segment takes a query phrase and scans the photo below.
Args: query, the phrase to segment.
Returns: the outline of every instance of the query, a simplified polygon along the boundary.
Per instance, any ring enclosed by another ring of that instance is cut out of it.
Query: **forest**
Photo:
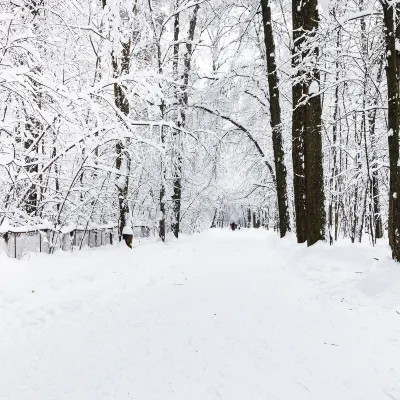
[[[125,228],[144,226],[154,229],[161,240],[214,227],[227,227],[232,220],[246,227],[274,229],[280,237],[294,231],[298,242],[310,246],[321,240],[334,245],[339,240],[375,243],[381,238],[390,244],[393,259],[400,262],[400,170],[399,147],[400,109],[400,2],[392,0],[21,0],[0,0],[0,226],[46,227],[56,232],[66,227],[116,224],[121,237]]]
[[[400,0],[0,0],[0,400],[316,400],[400,400],[400,21]]]

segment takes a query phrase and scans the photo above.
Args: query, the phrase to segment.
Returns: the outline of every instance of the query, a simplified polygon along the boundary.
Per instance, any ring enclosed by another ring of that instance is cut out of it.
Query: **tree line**
[[[227,226],[232,218],[246,220],[246,225],[274,227],[282,237],[294,230],[298,242],[310,246],[320,240],[336,241],[344,237],[354,242],[366,239],[373,245],[379,239],[388,238],[394,260],[400,261],[400,208],[399,133],[400,117],[400,4],[387,0],[201,0],[99,0],[94,1],[24,0],[16,2],[0,1],[0,99],[0,224],[44,226],[57,230],[69,225],[100,225],[114,220],[122,237],[124,227],[143,225],[155,227],[161,240],[215,226]]]

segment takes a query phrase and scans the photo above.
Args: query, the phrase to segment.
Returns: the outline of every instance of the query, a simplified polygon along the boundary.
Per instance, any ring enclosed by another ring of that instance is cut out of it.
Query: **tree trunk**
[[[369,181],[367,181],[364,196],[364,200],[362,209],[360,215],[357,231],[357,239],[360,244],[362,240],[362,236],[364,228],[365,218],[367,206],[367,202],[369,186]]]
[[[188,88],[189,76],[191,68],[192,46],[197,20],[197,13],[200,5],[195,5],[193,13],[189,25],[189,30],[186,45],[186,53],[184,57],[184,67],[180,92],[177,90],[176,98],[178,107],[177,116],[177,126],[184,129],[186,126],[186,112],[188,104]],[[179,128],[173,133],[174,141],[174,153],[173,192],[172,201],[173,199],[173,218],[172,229],[175,237],[179,238],[181,211],[182,187],[182,134]],[[180,21],[180,15],[176,12],[174,22],[173,71],[176,83],[179,79],[178,73],[179,49]],[[176,8],[179,9],[179,0],[176,3]]]
[[[31,147],[39,136],[40,132],[43,128],[41,123],[35,117],[26,115],[27,122],[25,124],[26,137],[24,141],[24,148],[29,151],[25,158],[25,162],[29,165],[25,169],[28,174],[34,177],[36,177],[39,170],[38,168],[39,164],[38,164],[39,142],[32,149]],[[38,188],[34,183],[30,188],[24,205],[27,213],[31,216],[36,215],[38,210],[39,202]],[[40,108],[40,95],[36,92],[34,97],[38,107]],[[37,85],[33,83],[32,86],[38,91]]]
[[[218,208],[215,208],[215,209],[212,222],[211,224],[211,228],[215,228],[216,226],[216,219],[218,211]]]
[[[303,0],[292,0],[293,47],[292,52],[292,66],[295,71],[293,86],[292,87],[292,105],[293,109],[292,116],[292,151],[293,173],[293,180],[294,198],[296,221],[296,233],[298,242],[303,244],[307,239],[307,225],[306,202],[305,162],[305,106],[301,102],[304,92],[304,85],[300,78],[302,74],[300,70],[302,59],[301,52],[301,48],[304,43],[303,26],[303,17],[302,6]]]
[[[337,234],[333,235],[333,209],[337,210],[337,190],[338,186],[337,169],[337,148],[336,148],[338,136],[338,124],[339,102],[339,90],[340,68],[339,60],[337,60],[335,64],[336,71],[335,76],[335,81],[336,85],[335,90],[335,96],[333,117],[332,138],[332,150],[331,155],[332,165],[330,169],[331,175],[329,184],[330,190],[329,214],[328,228],[329,226],[329,236],[330,244],[333,245],[333,239],[337,240]],[[339,56],[341,41],[341,30],[338,28],[336,44],[337,52],[337,57]],[[336,231],[336,217],[337,213],[335,213],[335,233]],[[335,18],[335,10],[332,11]]]
[[[164,243],[166,239],[166,210],[165,203],[166,187],[165,189],[166,171],[165,162],[162,155],[161,160],[161,182],[159,198],[159,204],[161,217],[159,221],[159,237]],[[162,147],[165,149],[165,140],[164,125],[160,126],[161,138],[160,137]],[[162,118],[164,118],[164,106],[162,106]]]
[[[159,221],[159,237],[164,243],[166,239],[166,179],[167,174],[166,167],[166,162],[165,158],[166,154],[166,138],[165,131],[166,127],[162,124],[160,127],[160,141],[163,151],[160,157],[160,176],[159,205],[160,218]],[[158,72],[160,76],[163,74],[163,64],[161,48],[161,43],[160,43],[162,32],[158,33],[157,29],[157,25],[154,18],[152,18],[154,35],[157,39],[156,44],[157,52],[157,56]],[[165,109],[166,107],[164,98],[162,99],[160,105],[160,110],[161,120],[164,121],[165,115]],[[151,0],[148,1],[150,12],[152,15],[154,12]]]
[[[25,133],[24,148],[29,151],[25,158],[25,162],[30,166],[25,167],[27,174],[28,174],[36,178],[39,168],[38,159],[39,147],[39,143],[36,143],[33,148],[32,146],[43,130],[43,124],[34,116],[25,114],[26,121],[25,124]],[[30,216],[37,215],[40,200],[39,191],[41,186],[39,181],[39,185],[32,184],[27,194],[24,206],[26,211]],[[39,28],[40,21],[38,21],[38,17],[40,17],[40,11],[43,6],[44,8],[44,0],[35,0],[37,1],[28,2],[27,6],[32,17],[33,33]],[[31,84],[34,91],[33,94],[33,101],[40,110],[42,107],[42,96],[41,89],[36,81],[31,80]],[[38,176],[37,179],[42,180],[42,176]],[[39,72],[41,69],[39,66],[38,68]]]
[[[121,240],[122,236],[122,232],[128,221],[129,215],[128,193],[129,183],[130,160],[127,154],[125,143],[120,139],[115,145],[116,157],[115,165],[117,170],[122,174],[118,176],[118,181],[116,185],[117,190],[119,214],[119,239]],[[130,39],[127,43],[122,43],[122,54],[116,55],[112,50],[112,65],[114,78],[117,78],[129,72],[131,45]],[[126,116],[128,116],[130,111],[129,102],[126,96],[124,88],[120,84],[114,83],[114,99],[116,107]],[[101,0],[104,9],[106,6],[106,0]]]
[[[197,4],[194,8],[192,16],[189,23],[189,28],[187,40],[186,45],[186,52],[184,58],[183,83],[181,87],[182,96],[181,105],[181,121],[182,127],[185,127],[186,121],[186,112],[188,105],[189,94],[188,91],[189,77],[191,69],[191,62],[193,51],[193,45],[194,35],[196,27],[197,21],[197,16],[200,6]]]
[[[312,94],[306,105],[306,120],[305,155],[306,189],[307,229],[307,243],[309,247],[318,241],[325,239],[325,223],[324,190],[323,158],[322,149],[322,136],[321,132],[322,118],[321,96],[318,94]],[[311,0],[303,6],[304,18],[304,25],[305,31],[309,33],[307,37],[313,37],[318,29],[319,20],[317,0]],[[309,87],[316,85],[320,86],[320,73],[317,67],[314,67],[310,73]],[[314,47],[307,56],[312,55],[316,62],[319,55],[319,51],[318,47]]]
[[[389,156],[390,171],[389,196],[389,222],[388,227],[389,241],[392,251],[392,256],[396,261],[400,261],[400,239],[399,235],[400,215],[400,208],[399,191],[400,189],[398,160],[399,158],[399,87],[398,76],[400,72],[399,63],[400,59],[399,54],[396,48],[396,40],[400,35],[399,28],[395,29],[396,22],[400,19],[399,5],[394,6],[390,0],[381,0],[384,15],[385,37],[387,61],[386,72],[388,96],[388,134]]]
[[[174,156],[173,163],[173,186],[172,205],[173,213],[172,230],[175,237],[179,238],[180,222],[181,199],[182,189],[181,181],[182,169],[181,140],[181,134],[179,130],[175,130],[173,134],[173,152]],[[179,12],[175,14],[174,23],[174,35],[173,58],[173,72],[175,83],[178,84],[178,72],[179,50],[180,19]],[[181,119],[180,110],[181,102],[178,87],[176,90],[177,118],[177,125],[179,129],[181,126]],[[179,9],[179,0],[176,1],[176,9]]]
[[[261,0],[262,13],[264,30],[264,38],[266,54],[268,78],[270,107],[270,121],[271,125],[275,167],[277,196],[279,219],[279,224],[280,236],[284,237],[287,231],[290,231],[290,220],[288,208],[286,178],[287,174],[284,159],[284,154],[282,134],[280,100],[279,83],[275,58],[275,45],[272,27],[271,8],[270,10],[269,0]]]
[[[379,187],[378,174],[375,164],[378,158],[376,151],[376,143],[377,139],[375,129],[376,121],[376,117],[379,93],[377,92],[375,96],[373,101],[371,110],[368,114],[369,130],[369,134],[371,142],[372,154],[372,161],[373,167],[372,172],[371,191],[373,206],[373,218],[375,233],[375,239],[379,239],[383,237],[383,231],[382,218],[380,212],[380,194]],[[382,76],[383,64],[384,58],[382,57],[380,61],[376,82],[378,83],[376,85],[378,88],[382,80]]]

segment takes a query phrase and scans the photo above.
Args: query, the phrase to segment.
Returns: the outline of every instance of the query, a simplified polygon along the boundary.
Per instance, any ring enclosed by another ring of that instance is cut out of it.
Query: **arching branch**
[[[246,134],[250,141],[252,141],[258,152],[261,156],[271,175],[274,183],[276,186],[276,180],[275,175],[273,169],[271,165],[267,160],[263,151],[257,142],[248,129],[247,129],[237,122],[226,116],[221,114],[217,111],[212,110],[203,106],[198,105],[194,105],[191,107],[195,108],[200,109],[214,115],[219,117],[229,122],[240,130]]]

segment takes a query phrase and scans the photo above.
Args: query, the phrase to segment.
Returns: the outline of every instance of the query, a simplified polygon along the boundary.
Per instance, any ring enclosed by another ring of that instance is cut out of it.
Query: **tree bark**
[[[400,189],[398,161],[399,157],[399,91],[400,56],[396,48],[396,38],[399,38],[399,28],[395,29],[395,24],[399,22],[400,12],[399,5],[394,6],[392,2],[388,0],[381,0],[384,16],[384,28],[387,61],[386,70],[388,97],[388,135],[390,174],[389,191],[389,222],[388,227],[389,241],[392,251],[392,256],[396,261],[400,262],[400,239],[399,235],[400,215],[400,204],[399,195]]]
[[[375,235],[375,239],[379,239],[383,237],[383,229],[382,218],[380,212],[380,194],[379,187],[378,174],[375,163],[378,158],[376,152],[376,146],[377,136],[375,131],[377,107],[378,103],[378,97],[379,93],[377,92],[374,98],[371,111],[368,113],[369,131],[370,138],[371,142],[372,154],[372,165],[373,163],[371,186],[372,197],[373,207],[373,216]],[[382,57],[380,61],[379,66],[376,82],[378,87],[382,80],[382,76],[383,64],[384,58]]]
[[[191,70],[192,46],[197,20],[197,16],[199,5],[194,6],[193,14],[189,23],[189,30],[186,45],[186,52],[184,58],[184,67],[180,92],[176,96],[178,108],[177,117],[177,126],[184,129],[186,126],[186,112],[188,104],[188,86],[190,70]],[[175,155],[174,160],[173,185],[173,194],[172,198],[173,204],[173,218],[172,229],[175,237],[179,238],[181,211],[182,187],[182,149],[181,130],[175,130],[173,135],[174,139],[174,151]],[[173,70],[176,83],[178,80],[179,45],[180,25],[180,14],[176,13],[174,21],[174,27]],[[176,8],[179,8],[179,0],[176,3]]]
[[[39,168],[38,159],[39,147],[40,143],[37,143],[32,147],[40,135],[43,130],[43,124],[35,116],[25,113],[26,122],[25,123],[25,133],[24,148],[29,151],[25,158],[26,164],[31,164],[25,168],[28,175],[35,176],[38,174]],[[25,210],[30,216],[37,215],[40,200],[40,181],[38,185],[32,184],[27,194],[25,203],[24,204]],[[32,24],[34,33],[39,27],[40,21],[37,19],[40,15],[40,11],[44,4],[44,0],[34,0],[28,2],[27,6],[32,17]],[[31,85],[34,90],[33,95],[34,102],[40,110],[42,107],[42,94],[41,89],[36,81],[31,80]],[[37,176],[37,180],[42,181],[42,176]],[[40,72],[41,66],[36,69]]]
[[[292,87],[292,151],[294,201],[296,220],[296,234],[298,243],[304,243],[307,239],[307,225],[306,202],[305,162],[305,107],[302,101],[303,95],[305,94],[304,85],[301,79],[302,73],[300,69],[302,60],[301,49],[304,42],[302,0],[292,0],[293,47],[292,52],[292,66],[295,72],[294,77],[295,80]]]
[[[172,230],[175,237],[179,238],[180,222],[181,199],[182,189],[181,179],[182,171],[181,138],[180,130],[175,130],[173,133],[173,146],[174,144],[173,152],[174,156],[173,163],[173,182],[172,209],[173,213]],[[173,58],[173,73],[176,84],[178,83],[179,41],[180,27],[180,13],[176,12],[174,20],[174,35]],[[179,129],[181,125],[180,117],[181,119],[180,110],[181,102],[178,87],[176,91],[177,118],[177,125]],[[176,0],[176,9],[179,9],[179,0]]]
[[[296,70],[296,75],[292,93],[293,97],[293,160],[297,237],[299,242],[307,241],[308,247],[325,238],[324,178],[323,171],[323,162],[321,128],[322,122],[322,114],[321,97],[319,93],[320,81],[320,73],[317,64],[319,54],[318,43],[315,39],[319,25],[318,0],[310,0],[306,2],[301,0],[293,0],[293,36],[294,46],[293,63]]]
[[[313,93],[309,98],[306,105],[306,116],[305,159],[306,185],[307,232],[307,245],[310,246],[320,240],[325,240],[325,219],[324,196],[324,182],[323,165],[322,142],[321,125],[322,127],[322,113],[321,98],[320,94]],[[304,21],[304,28],[310,38],[314,37],[319,26],[318,0],[310,0],[303,5]],[[319,69],[315,66],[310,72],[309,86],[317,84],[319,89],[320,83],[320,74]],[[319,54],[319,48],[314,44],[307,56],[313,55],[315,64]]]
[[[264,33],[264,37],[267,65],[270,105],[270,122],[272,130],[272,135],[275,169],[277,196],[279,219],[279,224],[280,236],[284,237],[287,231],[290,231],[290,220],[288,208],[287,189],[286,178],[287,174],[284,159],[284,154],[282,134],[279,83],[275,58],[275,45],[272,27],[271,9],[269,4],[269,0],[261,0]]]

